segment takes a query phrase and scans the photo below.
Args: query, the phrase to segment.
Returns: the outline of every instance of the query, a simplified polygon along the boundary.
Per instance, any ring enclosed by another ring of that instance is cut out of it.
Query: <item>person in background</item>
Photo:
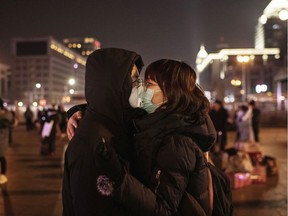
[[[55,154],[56,148],[56,138],[58,133],[60,133],[59,125],[59,121],[58,114],[56,109],[56,105],[54,104],[52,104],[52,107],[47,109],[47,117],[46,121],[50,122],[53,121],[53,125],[49,136],[47,140],[49,145],[49,155],[53,156]]]
[[[256,106],[256,102],[254,100],[250,100],[252,101],[249,101],[249,106],[251,106],[252,110],[252,127],[254,135],[255,141],[255,142],[259,142],[259,133],[260,117],[261,111]]]
[[[7,176],[6,178],[7,164],[6,157],[6,153],[9,143],[9,128],[13,123],[13,117],[11,112],[4,108],[4,103],[3,99],[0,98],[0,161],[1,165],[0,176],[0,184],[3,184],[7,182],[8,180]]]
[[[209,114],[217,132],[217,141],[219,145],[220,143],[220,150],[223,151],[225,150],[225,147],[227,143],[227,124],[229,116],[228,112],[224,107],[222,101],[218,100],[215,100],[212,104]]]
[[[66,133],[67,123],[67,119],[66,112],[64,110],[63,105],[58,105],[58,111],[57,109],[58,115],[59,128],[61,133],[61,137],[65,137]]]
[[[237,149],[243,150],[245,148],[245,144],[249,143],[253,143],[255,140],[254,141],[254,136],[252,128],[252,107],[249,107],[249,108],[245,105],[240,105],[236,113],[236,125],[237,129],[236,140],[235,144]]]
[[[13,140],[13,132],[14,128],[18,126],[18,118],[14,110],[12,109],[10,110],[6,110],[9,112],[11,112],[12,117],[12,121],[10,125],[9,123],[9,146],[12,146]]]
[[[26,108],[26,112],[25,110],[24,114],[26,126],[26,130],[29,131],[34,129],[33,117],[34,117],[32,110],[31,111],[29,104]]]

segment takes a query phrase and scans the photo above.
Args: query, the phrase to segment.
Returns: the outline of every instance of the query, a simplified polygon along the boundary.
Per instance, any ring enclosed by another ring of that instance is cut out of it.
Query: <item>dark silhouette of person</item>
[[[25,110],[24,114],[26,126],[26,130],[28,131],[33,130],[34,126],[33,119],[33,115],[34,117],[32,110],[31,111],[29,104],[26,108],[26,112]]]
[[[260,117],[261,111],[256,106],[256,102],[254,100],[250,100],[252,101],[249,101],[249,106],[253,107],[252,108],[252,127],[255,141],[258,142],[259,142],[259,133]]]
[[[217,141],[220,145],[220,149],[222,152],[225,148],[227,141],[227,122],[229,117],[228,112],[224,107],[222,101],[218,100],[215,100],[213,103],[211,108],[209,112],[210,117],[212,121],[217,132]]]

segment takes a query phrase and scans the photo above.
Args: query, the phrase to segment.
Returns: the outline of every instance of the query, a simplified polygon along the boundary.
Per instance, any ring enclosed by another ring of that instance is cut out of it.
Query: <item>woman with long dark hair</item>
[[[142,108],[148,112],[147,116],[134,120],[135,130],[133,146],[134,151],[133,176],[128,173],[125,167],[113,150],[113,138],[110,144],[103,139],[98,145],[98,152],[96,156],[108,170],[97,178],[97,190],[104,196],[113,196],[116,202],[127,208],[131,215],[173,215],[177,214],[184,215],[211,215],[212,211],[213,196],[212,189],[209,185],[209,176],[203,152],[209,151],[215,141],[216,133],[212,123],[207,113],[209,102],[196,82],[196,72],[187,64],[176,60],[163,59],[152,63],[146,68],[144,90],[140,95],[143,104]]]

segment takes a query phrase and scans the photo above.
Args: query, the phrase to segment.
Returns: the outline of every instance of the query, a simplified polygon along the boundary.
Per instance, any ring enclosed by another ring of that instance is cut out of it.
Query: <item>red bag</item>
[[[267,170],[266,166],[264,166],[258,165],[257,167],[256,165],[251,173],[251,179],[253,184],[264,183],[266,183],[267,177],[267,173],[266,168]]]
[[[235,173],[227,173],[227,175],[229,178],[231,183],[231,187],[234,189],[241,188],[246,186],[251,185],[252,181],[251,180],[251,174],[248,172],[239,172]]]

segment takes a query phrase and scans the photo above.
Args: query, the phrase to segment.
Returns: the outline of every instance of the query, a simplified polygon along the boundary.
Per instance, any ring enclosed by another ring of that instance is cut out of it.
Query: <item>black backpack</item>
[[[218,168],[206,161],[206,165],[209,169],[212,177],[213,193],[213,208],[212,215],[215,216],[232,216],[233,214],[232,192],[231,190],[229,178]]]
[[[206,165],[210,171],[212,179],[213,195],[213,207],[212,216],[232,216],[233,214],[232,192],[230,184],[230,181],[226,174],[218,168],[209,162],[207,162],[205,155],[203,155],[205,162]],[[181,132],[180,134],[188,137],[192,139],[193,141],[193,137],[189,134],[188,134]],[[165,135],[166,136],[170,135],[177,134],[177,133],[172,132]],[[201,151],[202,151],[198,146],[196,147]],[[189,203],[185,205],[191,205]]]

